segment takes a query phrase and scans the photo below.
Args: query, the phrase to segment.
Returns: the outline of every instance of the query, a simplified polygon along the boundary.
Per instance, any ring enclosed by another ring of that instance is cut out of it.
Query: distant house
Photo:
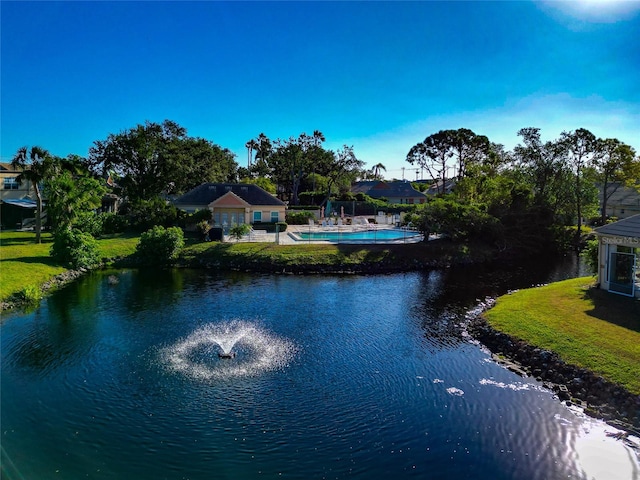
[[[32,182],[25,180],[18,182],[17,178],[22,172],[22,170],[17,170],[12,167],[10,163],[0,162],[0,200],[11,199],[21,199],[25,197],[29,197],[35,199],[35,191]]]
[[[413,188],[410,182],[406,181],[392,181],[388,182],[376,180],[374,181],[365,181],[357,182],[352,186],[351,191],[353,194],[361,193],[365,194],[375,199],[385,198],[389,203],[406,204],[421,204],[425,203],[427,198],[425,194]]]
[[[447,179],[445,182],[438,180],[430,184],[427,190],[425,190],[425,194],[432,196],[440,194],[447,194],[451,193],[456,184],[456,179]]]
[[[207,209],[211,210],[211,220],[213,224],[228,227],[232,225],[246,223],[250,224],[269,223],[274,223],[285,220],[286,204],[269,193],[256,185],[250,184],[222,183],[204,183],[174,200],[173,204],[178,208],[187,212],[192,213],[198,210]]]
[[[0,216],[1,228],[14,228],[23,226],[26,221],[35,217],[36,205],[35,200],[35,192],[32,182],[24,179],[19,183],[17,179],[22,172],[13,168],[10,163],[0,162]]]
[[[640,214],[594,229],[599,240],[598,265],[598,280],[600,288],[623,295],[640,297]]]
[[[609,184],[607,191],[607,202],[606,215],[609,217],[615,217],[621,219],[640,214],[640,193],[636,190],[632,188],[626,187],[617,182]],[[603,188],[599,185],[600,205],[603,203]]]

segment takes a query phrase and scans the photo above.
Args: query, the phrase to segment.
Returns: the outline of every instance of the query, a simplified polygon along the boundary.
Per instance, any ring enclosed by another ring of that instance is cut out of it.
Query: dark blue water
[[[465,337],[458,325],[463,312],[486,294],[579,273],[578,267],[565,266],[504,272],[475,269],[378,276],[328,277],[218,275],[200,271],[144,272],[114,272],[117,284],[105,273],[92,275],[50,296],[35,313],[4,316],[1,331],[1,430],[3,478],[50,479],[250,479],[257,478],[336,479],[443,478],[530,479],[593,478],[589,470],[593,455],[584,443],[605,442],[602,426],[569,410],[533,380],[521,378],[491,362],[488,353]],[[242,325],[251,331],[235,344],[236,359],[221,359],[206,332],[232,331]],[[609,473],[626,475],[634,467],[626,450],[627,464],[607,468]]]

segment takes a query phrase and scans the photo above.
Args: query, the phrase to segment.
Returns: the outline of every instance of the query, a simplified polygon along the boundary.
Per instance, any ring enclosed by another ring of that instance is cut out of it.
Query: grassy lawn
[[[392,265],[411,265],[415,262],[426,265],[437,263],[444,264],[451,261],[467,259],[481,261],[488,259],[494,252],[488,247],[481,245],[464,246],[448,242],[436,242],[399,245],[370,244],[366,245],[344,244],[312,244],[278,245],[271,243],[224,243],[208,242],[189,245],[181,252],[180,261],[187,264],[196,263],[201,260],[218,262],[222,266],[243,260],[249,268],[252,264],[261,263],[281,267],[291,267],[301,265],[323,267],[343,266],[347,267],[362,264]]]
[[[0,301],[7,300],[10,296],[28,286],[39,286],[67,269],[53,261],[49,256],[52,239],[50,233],[42,233],[42,244],[35,244],[35,234],[31,232],[4,231],[0,233]],[[98,240],[103,258],[114,258],[126,256],[134,252],[139,236],[121,235],[116,235]]]
[[[495,306],[485,314],[489,323],[495,328],[535,346],[556,352],[565,362],[589,369],[616,383],[623,385],[633,394],[640,394],[640,301],[592,288],[594,282],[591,276],[554,283],[543,287],[519,291],[499,298]]]

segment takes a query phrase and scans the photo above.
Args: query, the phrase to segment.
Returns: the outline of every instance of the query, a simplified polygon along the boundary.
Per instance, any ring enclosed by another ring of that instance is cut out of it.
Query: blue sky
[[[640,151],[640,1],[589,1],[563,2],[239,2],[1,2],[0,144],[2,161],[8,161],[22,145],[39,145],[62,157],[72,153],[86,156],[92,143],[148,120],[158,122],[171,118],[187,129],[189,135],[205,138],[236,152],[239,165],[247,166],[246,141],[263,132],[273,140],[321,130],[327,138],[326,147],[336,149],[347,143],[369,167],[379,162],[387,166],[386,178],[415,178],[415,170],[404,159],[413,145],[441,129],[468,127],[511,149],[518,141],[517,130],[530,126],[542,128],[543,139],[557,138],[561,131],[587,128],[600,137],[617,137]]]

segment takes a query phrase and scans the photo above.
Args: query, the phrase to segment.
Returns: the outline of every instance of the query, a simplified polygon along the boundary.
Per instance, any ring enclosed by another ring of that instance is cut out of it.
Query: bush
[[[182,229],[175,227],[165,228],[161,226],[155,226],[142,234],[139,242],[136,248],[136,253],[141,263],[147,265],[168,265],[175,259],[179,251],[184,245],[184,235]]]
[[[54,235],[54,240],[50,252],[52,257],[63,265],[67,265],[74,269],[83,268],[91,268],[100,264],[101,260],[98,244],[94,237],[87,233],[83,232],[78,229],[67,229],[58,231]]]
[[[207,220],[202,220],[196,225],[196,229],[199,235],[202,240],[206,240],[210,238],[209,237],[208,234],[211,229],[211,226]]]
[[[24,305],[33,306],[38,305],[41,300],[43,295],[41,290],[38,286],[34,285],[30,285],[24,287],[18,292],[13,295],[13,300],[20,303]]]
[[[94,237],[98,237],[102,234],[103,230],[103,216],[99,215],[94,212],[81,212],[78,216],[74,225],[77,229]]]
[[[123,215],[119,215],[115,213],[109,212],[101,214],[102,220],[102,234],[112,234],[124,232],[129,226],[129,221],[127,217]]]
[[[138,230],[143,231],[157,225],[167,227],[175,225],[178,216],[177,209],[160,198],[157,197],[150,200],[143,200],[139,201],[134,204],[129,205],[129,213],[131,220],[131,225]]]
[[[308,224],[308,220],[315,219],[315,213],[308,211],[289,211],[286,215],[286,223],[294,225],[304,225]]]
[[[592,273],[597,273],[598,269],[599,261],[598,257],[599,251],[599,242],[596,238],[592,240],[588,240],[585,247],[580,254],[585,261],[585,262],[589,267]]]
[[[419,207],[408,219],[427,237],[429,233],[439,233],[444,234],[455,240],[466,238],[481,238],[486,241],[495,241],[500,239],[503,235],[502,227],[498,219],[490,215],[477,206],[463,204],[451,199],[437,198],[432,201]]]
[[[287,222],[278,222],[276,223],[257,223],[253,224],[254,229],[259,230],[265,231],[269,233],[275,233],[277,228],[279,232],[285,232],[288,226]]]
[[[243,236],[247,234],[251,230],[251,226],[247,224],[243,223],[241,224],[236,224],[231,227],[229,232],[231,237],[236,239],[237,242],[242,236]]]

